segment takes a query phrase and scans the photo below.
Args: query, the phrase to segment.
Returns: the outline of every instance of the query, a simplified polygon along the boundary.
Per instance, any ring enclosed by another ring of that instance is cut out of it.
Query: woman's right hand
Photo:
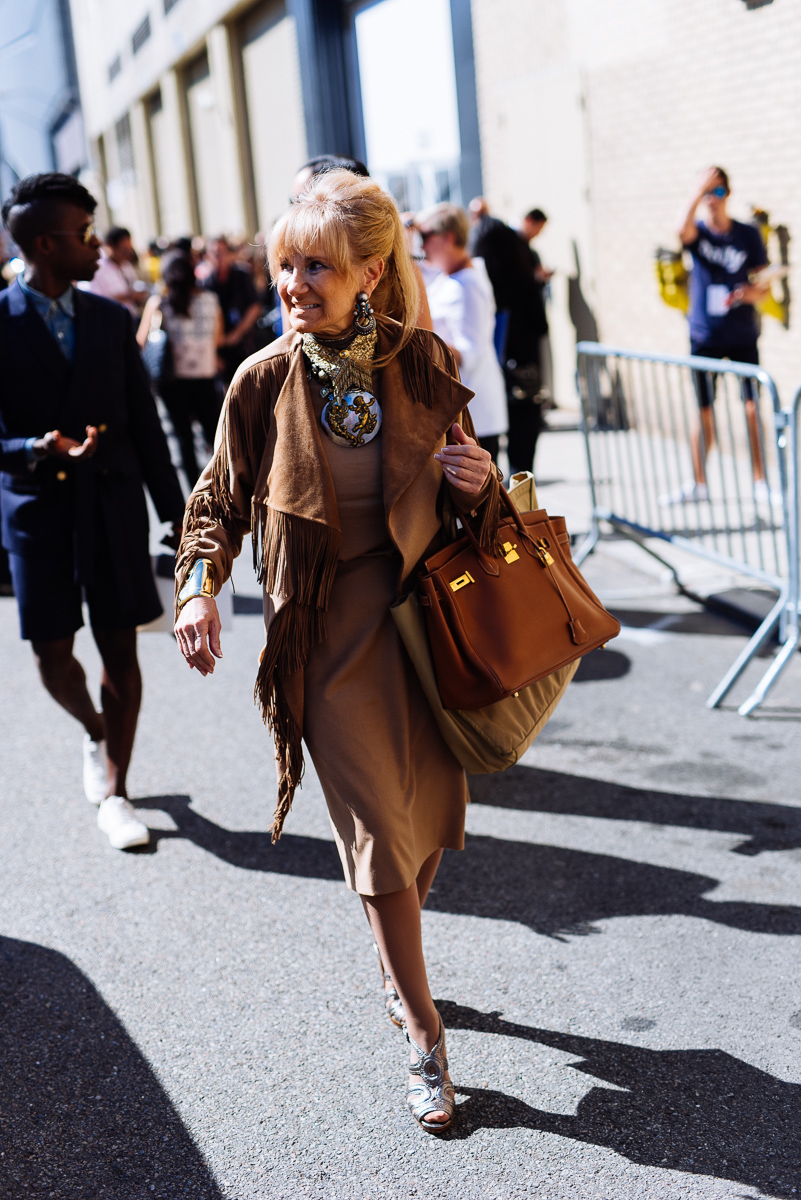
[[[214,658],[223,658],[220,642],[221,623],[215,598],[208,596],[197,596],[189,600],[183,607],[174,626],[174,631],[179,648],[190,667],[195,668],[204,676],[214,672],[215,664]]]

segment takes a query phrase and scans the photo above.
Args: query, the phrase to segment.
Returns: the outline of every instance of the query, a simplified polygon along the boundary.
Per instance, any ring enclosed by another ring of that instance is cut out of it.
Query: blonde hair
[[[304,255],[321,254],[340,272],[348,276],[355,275],[355,267],[380,258],[385,263],[382,276],[371,296],[371,302],[380,323],[390,318],[400,323],[400,335],[390,352],[374,362],[376,366],[384,365],[408,343],[414,331],[418,309],[418,288],[398,211],[393,198],[371,179],[358,176],[345,169],[336,169],[312,178],[288,210],[276,223],[269,238],[267,256],[272,278],[277,280],[282,259],[296,251]]]
[[[415,218],[415,224],[416,228],[438,234],[453,233],[456,247],[463,248],[467,245],[469,233],[469,222],[466,212],[459,206],[446,202],[442,202],[421,211]]]

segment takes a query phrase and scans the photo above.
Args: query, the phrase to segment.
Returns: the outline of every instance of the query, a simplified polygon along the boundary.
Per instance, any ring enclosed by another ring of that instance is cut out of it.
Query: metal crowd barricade
[[[778,629],[780,649],[758,685],[737,711],[746,716],[760,705],[799,645],[799,564],[798,465],[800,386],[791,409],[782,409],[774,380],[760,367],[691,356],[673,356],[638,353],[589,342],[579,343],[577,381],[582,408],[592,500],[592,528],[575,556],[579,564],[597,543],[602,519],[667,565],[681,587],[674,565],[661,558],[651,542],[657,538],[764,584],[778,592],[775,604],[706,703],[716,708],[748,665]],[[696,430],[706,469],[707,496],[686,494],[694,476],[691,444]],[[699,418],[700,397],[710,398],[715,446],[706,448]],[[754,486],[754,469],[761,459],[767,484]]]

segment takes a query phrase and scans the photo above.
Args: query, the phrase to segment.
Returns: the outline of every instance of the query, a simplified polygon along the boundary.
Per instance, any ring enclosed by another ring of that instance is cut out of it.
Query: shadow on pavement
[[[426,904],[427,910],[521,922],[539,934],[560,939],[600,932],[596,923],[619,917],[666,915],[704,919],[743,931],[781,935],[801,935],[801,907],[741,902],[715,902],[704,897],[718,885],[714,878],[612,856],[526,842],[519,842],[468,834],[463,853],[446,852]]]
[[[743,628],[743,621],[736,621],[733,616],[703,609],[687,612],[671,612],[625,608],[620,608],[612,604],[609,611],[626,627],[640,629],[655,629],[662,632],[732,637],[742,636]],[[764,653],[769,654],[775,652],[769,649]]]
[[[185,794],[135,799],[137,809],[155,809],[169,813],[178,828],[174,831],[151,830],[151,844],[143,850],[154,852],[163,839],[184,838],[233,866],[244,869],[326,880],[341,881],[344,877],[334,842],[323,839],[285,833],[276,845],[272,845],[269,831],[235,831],[224,828],[204,817],[191,807],[191,798]]]
[[[628,674],[631,668],[631,660],[625,653],[607,648],[600,648],[581,658],[578,669],[573,679],[573,683],[608,680],[621,678]]]
[[[638,1164],[731,1180],[758,1190],[766,1196],[791,1199],[801,1188],[801,1144],[797,1135],[801,1117],[801,1085],[785,1082],[718,1049],[657,1051],[620,1043],[598,1040],[507,1022],[496,1012],[488,1014],[447,1001],[436,1001],[446,1027],[515,1037],[560,1050],[582,1059],[569,1067],[625,1091],[596,1086],[580,1100],[574,1117],[537,1109],[502,1092],[475,1088],[455,1088],[469,1098],[459,1106],[460,1120],[447,1138],[469,1138],[477,1129],[525,1127],[608,1148]]]
[[[0,1196],[9,1200],[46,1197],[56,1200],[80,1200],[103,1196],[113,1200],[178,1200],[222,1200],[222,1194],[202,1156],[149,1065],[124,1028],[86,976],[64,955],[37,945],[0,936]]]
[[[745,835],[747,840],[735,847],[734,852],[753,857],[761,852],[801,848],[801,808],[762,802],[678,794],[640,789],[606,781],[523,766],[514,766],[502,774],[470,777],[471,800],[485,805],[520,810],[643,822],[658,825],[676,826]]]
[[[446,852],[426,908],[447,913],[521,922],[542,935],[561,939],[597,932],[596,922],[622,916],[677,915],[701,918],[746,931],[780,935],[801,934],[801,907],[737,902],[713,902],[703,896],[718,885],[714,878],[611,856],[491,837],[467,835],[464,852]],[[251,870],[336,881],[342,880],[342,871],[333,841],[286,833],[274,847],[267,832],[229,831],[193,811],[187,796],[164,796],[135,801],[139,808],[157,808],[170,814],[178,828],[174,831],[152,831],[155,845],[164,838],[184,837],[233,866]]]

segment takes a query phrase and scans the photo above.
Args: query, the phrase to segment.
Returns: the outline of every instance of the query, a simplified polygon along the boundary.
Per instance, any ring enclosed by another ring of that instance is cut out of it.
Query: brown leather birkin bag
[[[500,522],[497,550],[492,554],[482,551],[467,521],[463,536],[426,561],[419,585],[440,696],[445,709],[474,710],[507,698],[609,641],[620,632],[620,624],[602,605],[571,560],[562,518],[550,518],[544,509],[520,513],[502,487],[502,499],[510,514]]]

